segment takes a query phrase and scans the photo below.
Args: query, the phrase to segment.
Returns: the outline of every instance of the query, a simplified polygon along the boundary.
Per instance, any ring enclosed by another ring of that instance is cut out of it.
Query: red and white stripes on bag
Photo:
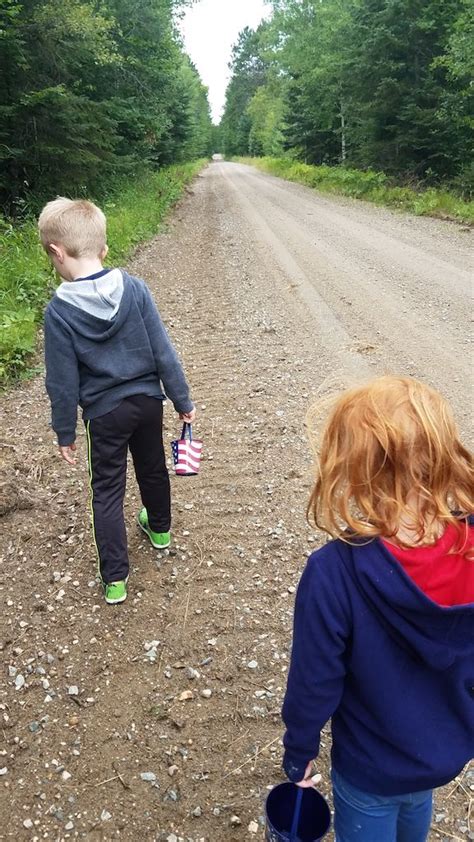
[[[182,430],[181,439],[171,441],[172,456],[176,475],[181,476],[189,476],[196,475],[199,471],[203,444],[202,440],[192,438],[192,425],[185,423]],[[188,433],[188,438],[185,437]]]

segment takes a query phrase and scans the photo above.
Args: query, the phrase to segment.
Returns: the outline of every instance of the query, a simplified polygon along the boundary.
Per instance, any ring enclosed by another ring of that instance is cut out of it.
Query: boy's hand
[[[59,451],[61,456],[67,463],[71,465],[75,465],[77,461],[76,456],[73,454],[76,450],[76,443],[71,444],[66,446],[59,446]]]
[[[309,788],[314,786],[321,781],[321,775],[317,774],[313,775],[313,763],[311,760],[304,773],[304,777],[301,781],[296,783],[296,785],[302,788]]]
[[[195,420],[196,414],[196,409],[194,408],[188,413],[179,413],[179,418],[186,423],[192,424],[191,423]]]

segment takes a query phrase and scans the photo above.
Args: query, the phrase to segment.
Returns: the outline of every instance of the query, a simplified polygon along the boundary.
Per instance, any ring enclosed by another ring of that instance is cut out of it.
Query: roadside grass
[[[421,215],[454,220],[470,224],[474,223],[474,201],[465,201],[446,190],[430,188],[426,190],[417,191],[412,188],[392,185],[386,173],[369,170],[364,171],[342,167],[336,167],[308,165],[288,158],[276,158],[266,157],[258,158],[240,157],[233,160],[254,166],[261,170],[284,179],[300,183],[324,193],[341,194]]]
[[[45,305],[57,282],[54,273],[44,252],[39,243],[35,218],[31,217],[18,224],[0,217],[0,382],[6,384],[17,378],[29,374],[28,366],[35,348],[37,331]],[[110,265],[118,265],[127,259],[137,245],[155,235],[167,213],[180,197],[185,187],[197,174],[208,161],[201,160],[169,167],[158,172],[147,172],[130,181],[117,184],[107,198],[98,201],[107,216],[110,252],[107,261]]]

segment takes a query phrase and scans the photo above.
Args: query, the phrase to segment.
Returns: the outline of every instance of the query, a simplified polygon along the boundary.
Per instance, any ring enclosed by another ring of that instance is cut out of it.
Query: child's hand
[[[192,424],[191,423],[195,420],[196,414],[196,409],[194,408],[188,413],[179,413],[179,418],[186,423]]]
[[[312,775],[313,769],[313,763],[311,760],[305,771],[304,777],[301,781],[296,783],[296,785],[302,788],[308,788],[313,787],[320,782],[321,778],[320,774]]]
[[[64,446],[59,446],[59,451],[62,457],[67,463],[71,465],[75,465],[77,461],[76,456],[73,454],[76,450],[76,446],[74,442],[70,445]]]

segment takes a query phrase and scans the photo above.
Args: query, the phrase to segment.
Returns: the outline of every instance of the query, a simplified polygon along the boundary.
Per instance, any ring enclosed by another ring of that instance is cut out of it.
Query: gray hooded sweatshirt
[[[160,317],[150,292],[144,281],[129,275],[122,269],[105,270],[86,279],[61,284],[46,309],[44,326],[45,334],[46,384],[52,407],[52,426],[62,447],[75,441],[78,404],[82,407],[84,421],[95,418],[114,410],[125,397],[142,394],[161,399],[170,398],[177,412],[191,412],[193,405],[181,364]]]

